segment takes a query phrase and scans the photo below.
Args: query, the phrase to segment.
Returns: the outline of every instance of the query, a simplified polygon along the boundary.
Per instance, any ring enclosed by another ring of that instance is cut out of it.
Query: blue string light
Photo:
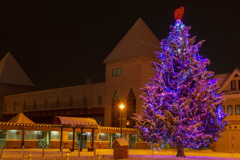
[[[185,26],[179,18],[173,27],[171,25],[171,31],[168,37],[160,42],[161,51],[156,53],[161,63],[152,62],[155,73],[155,77],[151,79],[152,81],[147,83],[143,90],[144,94],[142,96],[144,107],[143,115],[138,115],[136,114],[134,118],[138,123],[136,127],[140,129],[140,137],[145,141],[151,144],[159,144],[160,148],[165,146],[161,143],[166,142],[174,145],[181,143],[184,147],[197,148],[208,147],[211,142],[215,141],[219,138],[227,122],[223,120],[226,116],[222,107],[223,96],[221,94],[217,94],[218,87],[215,80],[213,80],[214,73],[207,70],[207,65],[209,65],[211,61],[198,54],[203,40],[194,45],[195,37],[191,38],[189,32],[190,27]]]

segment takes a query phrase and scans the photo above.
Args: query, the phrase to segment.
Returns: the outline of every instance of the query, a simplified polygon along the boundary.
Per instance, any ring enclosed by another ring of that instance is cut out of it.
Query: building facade
[[[126,106],[122,112],[123,120],[122,127],[131,128],[136,124],[131,118],[134,113],[141,114],[142,110],[142,102],[139,97],[141,94],[141,88],[154,76],[154,72],[150,62],[153,61],[158,61],[154,52],[159,50],[159,41],[140,17],[103,62],[106,66],[106,81],[103,83],[92,83],[88,80],[86,84],[82,85],[53,89],[30,92],[34,85],[9,52],[0,62],[0,116],[6,121],[13,117],[18,113],[23,113],[36,123],[50,123],[54,116],[91,117],[102,123],[105,127],[120,127],[120,113],[119,104],[123,103]],[[240,141],[236,138],[240,131],[240,72],[238,68],[231,73],[215,75],[214,79],[218,79],[219,88],[219,93],[223,93],[224,97],[224,111],[230,115],[225,119],[228,120],[230,125],[226,129],[222,136],[213,146],[213,150],[218,151],[226,151],[231,152],[234,146],[236,152],[240,152]]]
[[[141,109],[142,103],[139,97],[141,93],[140,89],[145,85],[154,74],[150,61],[158,61],[154,52],[159,50],[159,41],[142,19],[140,17],[118,44],[106,58],[103,63],[106,64],[106,83],[92,83],[89,81],[83,85],[46,90],[30,92],[22,91],[23,93],[18,94],[12,93],[8,95],[4,95],[1,102],[3,115],[3,119],[7,121],[18,113],[23,113],[32,120],[37,123],[51,123],[52,118],[55,116],[65,116],[92,117],[106,126],[116,127],[120,126],[120,113],[119,104],[124,103],[126,107],[124,109],[122,113],[123,121],[122,125],[125,127],[131,128],[136,124],[131,118],[134,113],[141,113]],[[9,52],[3,59],[13,58]],[[18,64],[17,68],[21,68]]]

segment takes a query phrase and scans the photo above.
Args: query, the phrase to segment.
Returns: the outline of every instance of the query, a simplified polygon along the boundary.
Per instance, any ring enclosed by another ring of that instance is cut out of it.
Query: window
[[[56,103],[56,107],[59,107],[60,105],[59,95],[58,97],[57,95]]]
[[[87,141],[91,141],[92,139],[92,132],[87,132]],[[97,135],[98,134],[94,133],[94,141],[97,141]]]
[[[98,95],[98,105],[101,105],[102,103],[102,95],[101,90]]]
[[[27,109],[26,108],[26,101],[24,101],[23,104],[23,110]]]
[[[119,100],[119,95],[117,91],[115,91],[113,98],[113,100]]]
[[[4,107],[4,112],[7,112],[7,102]]]
[[[59,140],[60,138],[59,139],[60,135],[59,131],[51,131],[51,140]]]
[[[109,141],[108,137],[108,133],[101,133],[101,141]]]
[[[44,103],[44,108],[47,108],[48,106],[48,101],[46,97]]]
[[[68,132],[68,140],[73,140],[73,132]],[[77,133],[75,131],[75,141],[77,138]]]
[[[86,106],[87,106],[87,98],[86,94],[84,94],[83,99],[83,105]]]
[[[7,133],[7,139],[10,140],[21,140],[21,131],[19,130],[8,130]]]
[[[231,115],[232,115],[232,105],[228,105],[227,108],[227,113]]]
[[[112,71],[112,75],[113,77],[118,76],[122,75],[121,74],[121,68],[116,68],[118,69],[113,69]]]
[[[235,114],[238,115],[240,114],[240,105],[235,105]]]
[[[34,111],[36,108],[36,100],[34,98],[33,107]]]
[[[14,102],[13,107],[13,111],[16,111],[16,102]]]
[[[24,134],[24,139],[27,140],[37,140],[37,131],[32,131],[28,130],[30,131],[25,131]]]
[[[234,80],[235,81],[231,81],[231,90],[236,90],[236,81]]]
[[[73,106],[73,100],[72,96],[69,96],[69,106]]]

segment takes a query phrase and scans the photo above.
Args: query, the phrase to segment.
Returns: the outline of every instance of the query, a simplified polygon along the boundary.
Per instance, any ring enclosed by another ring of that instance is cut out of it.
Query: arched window
[[[16,102],[14,102],[13,107],[13,111],[16,111]]]
[[[111,114],[112,112],[111,126],[114,127],[119,127],[120,125],[119,117],[120,117],[119,107],[118,107],[120,102],[119,95],[117,91],[115,91],[112,99],[112,107]]]
[[[98,105],[101,105],[102,103],[102,95],[101,90],[98,95]]]
[[[83,106],[87,106],[87,97],[85,93],[83,96]]]
[[[136,98],[132,88],[131,87],[129,94],[128,93],[127,104],[127,127],[133,128],[135,124],[135,121],[132,119],[133,113],[136,113]]]
[[[27,109],[26,108],[26,101],[24,101],[23,104],[23,110]]]
[[[36,108],[36,100],[34,98],[33,107],[34,111]]]
[[[70,94],[69,99],[69,105],[70,107],[73,106],[73,98]]]
[[[113,98],[115,100],[119,100],[119,95],[117,91],[115,91]]]
[[[48,109],[48,102],[47,98],[45,98],[44,105],[45,110],[47,107]]]
[[[7,112],[7,102],[4,107],[4,112]]]
[[[59,107],[60,105],[59,95],[58,97],[57,95],[56,103],[56,107]]]

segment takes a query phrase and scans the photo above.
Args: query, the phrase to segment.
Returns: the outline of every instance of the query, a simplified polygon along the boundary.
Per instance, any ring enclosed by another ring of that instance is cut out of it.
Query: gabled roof
[[[120,145],[118,146],[128,146],[129,145],[128,141],[124,138],[116,138],[113,143],[114,146],[116,142],[117,143]]]
[[[0,62],[0,82],[4,83],[13,84],[29,86],[34,86],[34,85],[27,75],[20,66],[11,54],[9,51],[3,58]]]
[[[30,124],[35,123],[27,117],[22,113],[20,113],[18,114],[7,122],[20,123],[32,123]]]
[[[156,55],[153,51],[158,51],[160,48],[160,42],[150,29],[140,17],[136,22],[121,40],[104,61],[104,63],[120,60],[135,57],[142,56],[151,58],[156,59]]]
[[[226,73],[224,74],[218,74],[214,75],[213,79],[217,79],[218,81],[217,80],[217,85],[218,85],[220,89],[222,86],[228,78],[230,74],[231,73]]]
[[[229,84],[233,77],[237,74],[239,74],[239,69],[237,68],[230,74],[227,75],[229,76],[226,76],[224,81],[223,81],[221,86],[220,87],[218,92],[222,92],[224,88],[225,88],[227,84]]]

